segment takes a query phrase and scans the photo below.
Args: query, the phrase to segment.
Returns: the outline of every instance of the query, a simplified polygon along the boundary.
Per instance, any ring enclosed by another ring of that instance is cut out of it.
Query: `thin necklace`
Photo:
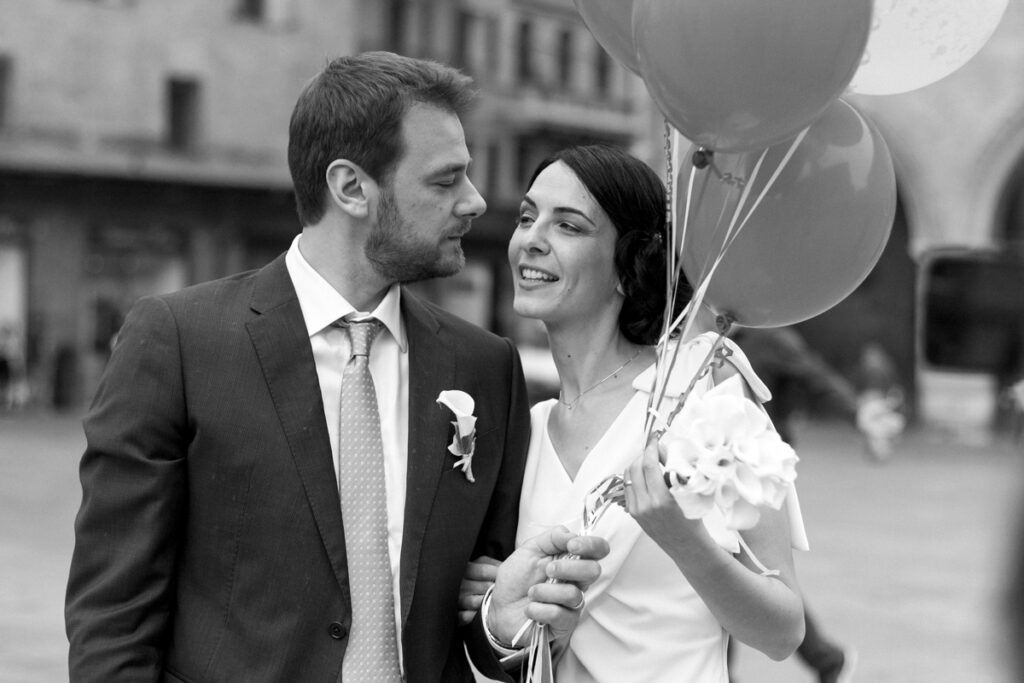
[[[614,377],[631,363],[635,358],[639,356],[643,348],[641,347],[633,356],[628,359],[621,365],[599,381],[583,391],[574,399],[568,402],[563,400],[561,391],[559,392],[558,401],[565,406],[567,410],[573,410],[583,396],[595,389],[610,379]]]

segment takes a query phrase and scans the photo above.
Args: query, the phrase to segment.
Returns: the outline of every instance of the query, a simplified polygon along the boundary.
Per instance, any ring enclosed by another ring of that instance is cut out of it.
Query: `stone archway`
[[[1018,271],[1024,273],[1024,150],[1020,150],[1014,166],[1003,183],[994,217],[993,236],[998,250],[1007,261],[1018,264]],[[1019,291],[1015,294],[1021,304],[1016,313],[1014,322],[1008,321],[1009,328],[1008,353],[1004,354],[1003,363],[997,372],[996,385],[998,396],[995,422],[997,429],[1015,431],[1024,428],[1021,422],[1021,410],[1024,406],[1018,405],[1011,387],[1017,382],[1024,381],[1024,296]]]

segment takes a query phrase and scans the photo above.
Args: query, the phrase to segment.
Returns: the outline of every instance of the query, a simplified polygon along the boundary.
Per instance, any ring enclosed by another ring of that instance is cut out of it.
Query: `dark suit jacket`
[[[87,447],[81,462],[82,500],[67,594],[66,615],[72,681],[336,681],[339,677],[350,624],[350,601],[340,503],[317,375],[298,301],[282,257],[262,269],[139,302],[128,317],[85,423]],[[402,641],[408,682],[472,681],[457,628],[457,593],[467,560],[482,553],[504,558],[513,547],[529,427],[528,406],[519,358],[512,344],[405,293],[401,299],[410,352],[408,484],[401,563]],[[434,402],[444,389],[461,389],[475,398],[478,419],[473,484],[453,466],[451,413]],[[481,667],[495,663],[490,653],[479,653]]]

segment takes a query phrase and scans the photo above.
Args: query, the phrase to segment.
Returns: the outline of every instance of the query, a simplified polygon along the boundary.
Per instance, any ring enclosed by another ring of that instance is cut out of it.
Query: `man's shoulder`
[[[274,261],[262,268],[244,271],[216,279],[197,283],[158,297],[164,301],[173,308],[183,305],[194,305],[206,302],[223,302],[238,298],[242,298],[246,300],[252,296],[256,284],[265,273],[279,265],[283,270],[283,265]]]
[[[162,310],[176,320],[178,325],[186,327],[232,326],[249,318],[255,309],[268,310],[294,296],[294,289],[289,290],[285,283],[287,276],[285,271],[284,279],[264,276],[274,263],[263,268],[236,273],[228,276],[195,284],[175,291],[142,298],[134,307],[144,319],[150,319],[157,311]]]
[[[475,344],[502,346],[508,347],[508,340],[457,315],[432,302],[405,290],[402,297],[411,306],[419,306],[437,321],[441,328],[447,333],[455,336],[459,339],[470,340]]]

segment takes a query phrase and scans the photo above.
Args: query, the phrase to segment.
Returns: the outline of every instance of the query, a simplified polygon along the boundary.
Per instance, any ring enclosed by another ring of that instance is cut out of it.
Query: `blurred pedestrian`
[[[8,410],[22,406],[25,379],[24,356],[22,352],[20,338],[14,323],[0,324],[0,409]]]
[[[895,380],[895,371],[890,357],[877,343],[869,342],[864,348],[859,361],[860,388],[845,377],[809,346],[802,336],[792,327],[760,328],[746,328],[738,327],[731,335],[748,356],[755,370],[772,392],[772,399],[764,406],[780,435],[793,446],[795,439],[795,419],[810,405],[837,413],[857,428],[865,438],[865,449],[875,460],[883,460],[891,455],[893,443],[903,430],[905,422],[898,409],[902,402],[902,392]]]
[[[882,460],[892,455],[896,437],[902,432],[906,421],[901,412],[904,406],[904,392],[899,383],[895,362],[881,344],[875,341],[870,341],[861,348],[857,371],[858,401],[856,423],[866,438],[868,452],[877,459]]]

